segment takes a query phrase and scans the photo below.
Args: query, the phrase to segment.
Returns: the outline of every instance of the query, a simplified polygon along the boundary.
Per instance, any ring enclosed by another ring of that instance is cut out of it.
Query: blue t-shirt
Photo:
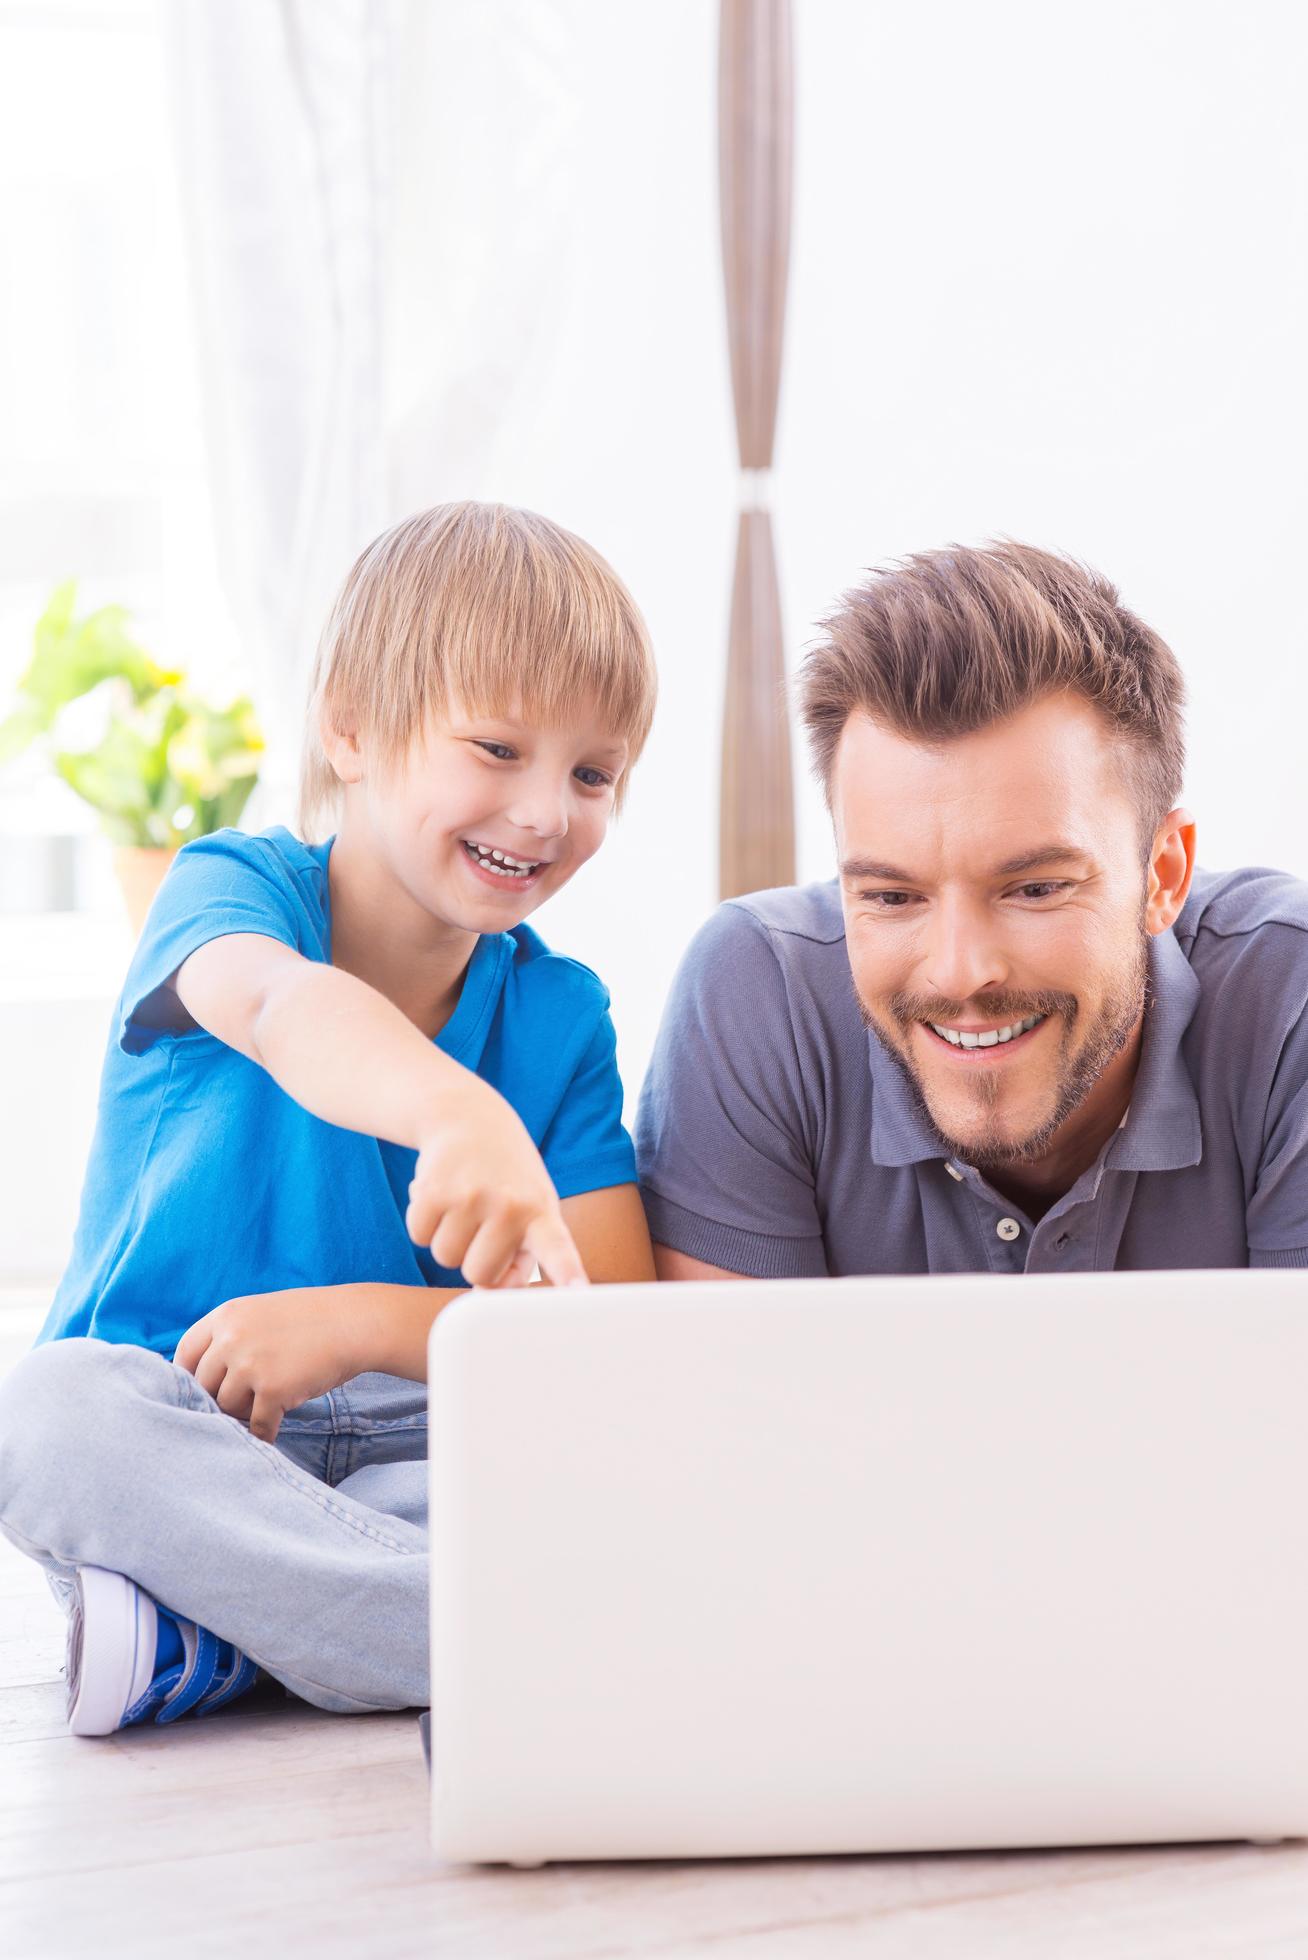
[[[166,983],[195,949],[224,934],[255,933],[278,940],[314,962],[330,963],[329,843],[310,847],[279,827],[254,836],[227,829],[181,850],[153,905],[114,1015],[73,1252],[40,1338],[82,1335],[145,1346],[169,1356],[194,1320],[229,1299],[257,1292],[364,1281],[450,1286],[464,1283],[408,1239],[403,1217],[416,1159],[414,1151],[333,1125],[303,1110],[261,1067],[195,1025]],[[621,1121],[622,1095],[606,989],[588,968],[551,952],[531,928],[478,939],[454,1011],[435,1044],[501,1092],[522,1118],[562,1198],[635,1180],[633,1150]]]

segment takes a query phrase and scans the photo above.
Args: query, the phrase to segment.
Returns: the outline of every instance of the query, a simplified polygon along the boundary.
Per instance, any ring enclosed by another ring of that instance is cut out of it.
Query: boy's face
[[[498,933],[523,920],[570,879],[602,844],[614,805],[616,785],[628,759],[627,744],[606,727],[593,706],[581,706],[565,725],[545,727],[523,719],[520,709],[497,715],[475,715],[456,706],[419,735],[397,766],[366,771],[356,789],[363,792],[368,826],[389,867],[424,911],[445,923],[475,933]]]

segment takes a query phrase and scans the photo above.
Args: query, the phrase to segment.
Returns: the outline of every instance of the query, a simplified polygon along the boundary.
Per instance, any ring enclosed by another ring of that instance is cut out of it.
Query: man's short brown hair
[[[800,704],[817,772],[829,794],[835,752],[849,715],[860,712],[907,738],[931,744],[986,727],[1057,691],[1084,697],[1106,717],[1123,739],[1127,778],[1148,841],[1182,794],[1184,680],[1168,645],[1123,605],[1108,579],[1071,559],[1009,540],[975,548],[953,546],[880,569],[847,595],[820,629],[824,636],[805,659],[800,682]]]

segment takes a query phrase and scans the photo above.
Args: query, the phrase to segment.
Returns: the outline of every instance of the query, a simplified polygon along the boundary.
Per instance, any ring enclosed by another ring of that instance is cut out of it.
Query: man
[[[922,555],[873,578],[843,601],[803,670],[802,711],[833,818],[840,874],[836,883],[758,894],[723,905],[693,941],[675,981],[642,1099],[636,1141],[660,1278],[1308,1265],[1308,886],[1275,871],[1196,872],[1194,820],[1181,808],[1183,680],[1173,655],[1100,577],[1056,555],[1005,544]]]

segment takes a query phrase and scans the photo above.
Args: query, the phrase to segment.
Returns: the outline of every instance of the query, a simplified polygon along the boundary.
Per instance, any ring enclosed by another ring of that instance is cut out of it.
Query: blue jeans
[[[0,1527],[18,1548],[45,1565],[57,1596],[67,1601],[75,1567],[89,1563],[127,1574],[163,1605],[231,1642],[298,1696],[327,1710],[349,1712],[427,1705],[428,1697],[426,1386],[379,1374],[362,1375],[287,1414],[274,1446],[252,1438],[244,1424],[224,1414],[190,1374],[146,1349],[79,1338],[49,1342],[26,1355],[0,1387]]]

